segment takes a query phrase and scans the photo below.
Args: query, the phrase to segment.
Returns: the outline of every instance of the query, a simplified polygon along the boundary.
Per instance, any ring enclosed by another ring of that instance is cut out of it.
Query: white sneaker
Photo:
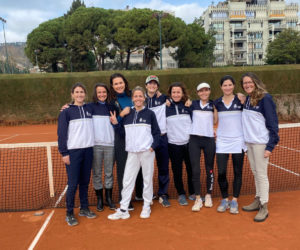
[[[145,219],[150,217],[151,211],[150,207],[146,207],[148,208],[143,208],[142,213],[141,211],[140,218],[141,218]]]
[[[200,211],[200,210],[202,207],[203,205],[201,197],[200,199],[196,199],[194,204],[192,208],[192,211],[196,211],[194,212],[199,211]]]
[[[213,205],[212,199],[210,194],[206,194],[205,199],[205,205],[204,203],[205,207],[212,207]]]
[[[115,213],[108,215],[108,219],[113,220],[126,219],[130,218],[130,213],[129,215],[128,211],[123,212],[119,209],[121,208],[118,208]]]

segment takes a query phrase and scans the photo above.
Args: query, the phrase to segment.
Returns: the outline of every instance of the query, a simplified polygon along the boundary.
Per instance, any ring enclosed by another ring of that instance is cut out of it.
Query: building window
[[[222,24],[224,23],[214,23],[212,26],[213,29],[219,30],[223,30],[224,25]]]
[[[215,58],[215,62],[224,62],[224,56],[222,55],[217,55]]]
[[[224,38],[223,34],[215,34],[214,36],[217,42],[218,41],[223,41],[224,39]]]
[[[262,43],[254,43],[254,48],[257,49],[262,49]]]
[[[214,19],[223,19],[228,17],[228,13],[226,12],[212,12],[211,16],[213,20]]]
[[[222,44],[216,44],[215,49],[218,50],[223,50],[224,49],[224,45]]]
[[[253,11],[246,11],[246,17],[249,18],[255,18],[255,12]]]
[[[288,28],[295,28],[297,25],[297,23],[295,22],[288,22],[287,25]]]

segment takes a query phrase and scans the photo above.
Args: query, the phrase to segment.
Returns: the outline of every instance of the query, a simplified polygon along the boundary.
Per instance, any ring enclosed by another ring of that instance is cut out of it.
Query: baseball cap
[[[210,85],[208,83],[202,82],[204,83],[200,83],[197,87],[197,91],[201,90],[203,88],[209,88],[210,90]]]
[[[152,81],[156,81],[159,86],[159,78],[158,77],[154,75],[151,75],[147,77],[145,83],[146,84],[147,84]]]

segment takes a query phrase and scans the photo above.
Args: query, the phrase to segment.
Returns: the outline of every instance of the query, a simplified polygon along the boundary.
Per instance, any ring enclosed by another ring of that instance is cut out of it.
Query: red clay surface
[[[215,212],[220,198],[214,198],[214,208],[202,208],[198,213],[190,211],[193,202],[189,201],[189,206],[180,207],[175,199],[171,201],[171,208],[164,208],[155,200],[152,210],[151,218],[146,220],[139,219],[142,203],[138,201],[134,203],[136,210],[132,212],[130,220],[114,221],[109,221],[106,216],[112,212],[106,208],[104,212],[97,213],[98,217],[93,220],[79,217],[79,226],[72,228],[65,223],[65,209],[55,209],[55,213],[35,249],[300,249],[300,191],[271,193],[269,207],[270,216],[265,223],[254,223],[253,219],[256,213],[247,213],[240,210],[240,214],[232,215],[227,212],[223,214]],[[45,209],[45,215],[37,217],[30,212],[0,213],[0,249],[27,249],[50,213],[53,209]],[[1,127],[0,138],[0,143],[16,143],[57,141],[56,125],[33,125],[35,126]],[[292,151],[288,149],[280,154],[277,148],[270,161],[276,160],[277,164],[282,165],[299,174],[299,156],[292,156]],[[277,178],[270,178],[270,187],[274,189],[290,185],[285,181],[291,174],[274,167],[269,167],[269,173]],[[249,188],[253,188],[253,179],[248,167],[244,172],[242,193]],[[240,208],[252,201],[253,196],[242,195],[239,200]],[[281,144],[286,147],[290,147],[284,136],[282,136]],[[296,132],[291,136],[299,143],[300,134]],[[300,183],[299,176],[293,174],[292,179],[287,179]],[[172,178],[170,184],[170,189],[174,188]],[[213,189],[218,190],[217,182]],[[299,150],[298,146],[291,149]],[[96,207],[91,207],[94,212]]]
[[[127,220],[111,221],[106,218],[112,212],[107,208],[102,212],[97,212],[97,219],[90,219],[79,217],[79,225],[75,227],[69,227],[65,222],[65,210],[57,208],[45,231],[42,235],[35,249],[299,249],[300,243],[300,228],[299,224],[300,218],[300,191],[279,193],[271,193],[269,207],[269,218],[263,223],[252,222],[256,212],[247,213],[242,211],[237,215],[232,215],[228,213],[219,213],[215,210],[219,199],[215,198],[213,208],[202,208],[200,212],[191,212],[192,203],[190,200],[188,206],[179,206],[176,200],[171,200],[171,207],[163,208],[156,200],[152,208],[152,213],[150,219],[139,219],[142,202],[135,202],[135,211],[131,212],[131,218]],[[31,212],[0,213],[1,226],[0,231],[1,237],[0,241],[1,249],[27,249],[52,209],[47,209],[44,216],[37,217]],[[239,201],[240,206],[244,205],[252,200],[252,196],[242,196]],[[75,209],[76,215],[79,209]],[[90,208],[95,211],[95,207]]]

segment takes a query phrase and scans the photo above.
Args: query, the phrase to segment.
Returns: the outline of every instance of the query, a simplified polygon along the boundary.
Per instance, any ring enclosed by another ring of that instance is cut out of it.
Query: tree
[[[40,69],[47,71],[58,72],[58,64],[65,64],[66,52],[64,45],[64,34],[63,36],[64,17],[59,18],[53,19],[40,24],[38,28],[34,29],[31,33],[28,34],[25,52],[30,61],[36,66],[37,61]]]
[[[277,37],[273,40],[275,41],[270,42],[267,48],[266,62],[269,64],[295,64],[300,63],[300,32],[297,31],[292,29],[287,29],[278,34]]]
[[[95,60],[97,61],[98,69],[103,71],[104,67],[104,59],[112,55],[113,51],[108,47],[111,42],[111,26],[109,17],[110,11],[104,9],[98,8],[87,8],[79,7],[73,14],[67,18],[65,28],[66,40],[70,48],[78,53],[83,56],[85,56],[91,51],[94,55]]]
[[[77,9],[80,7],[84,7],[84,8],[86,7],[83,0],[82,2],[79,0],[73,0],[72,4],[69,11],[68,11],[66,15],[65,13],[65,17],[72,15],[75,11]]]
[[[178,49],[174,55],[174,57],[178,62],[180,68],[185,67],[187,68],[192,67],[209,67],[213,64],[214,58],[213,53],[215,45],[215,40],[212,33],[210,32],[206,34],[203,27],[199,24],[197,18],[192,24],[188,24],[185,29],[177,43]]]

